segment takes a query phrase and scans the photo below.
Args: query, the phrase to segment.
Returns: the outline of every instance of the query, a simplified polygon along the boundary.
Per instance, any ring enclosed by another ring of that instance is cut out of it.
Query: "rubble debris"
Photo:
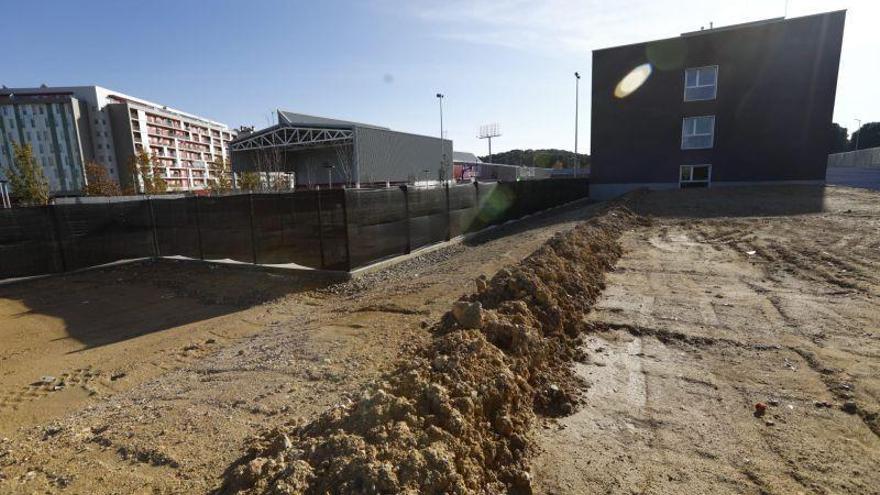
[[[454,318],[462,328],[469,329],[477,329],[482,327],[482,305],[480,302],[456,301],[453,305],[451,312]]]
[[[764,402],[759,402],[754,405],[754,416],[757,417],[763,417],[766,412],[767,406]]]
[[[49,375],[44,375],[46,376],[42,376],[38,382],[36,382],[36,385],[49,385],[53,384],[56,380],[57,379],[53,376]]]

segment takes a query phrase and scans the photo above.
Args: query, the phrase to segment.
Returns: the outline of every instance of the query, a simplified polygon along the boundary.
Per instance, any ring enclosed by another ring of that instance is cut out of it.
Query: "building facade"
[[[228,145],[235,133],[223,124],[98,86],[44,87],[37,88],[3,88],[0,92],[0,114],[3,118],[3,139],[0,143],[0,169],[4,169],[11,158],[12,142],[30,143],[48,178],[52,192],[57,195],[80,195],[86,183],[85,164],[93,161],[105,167],[109,176],[124,188],[140,191],[140,181],[132,172],[129,161],[139,150],[146,150],[154,159],[156,169],[166,181],[170,190],[197,190],[206,188],[211,178],[210,164],[221,157],[229,158]]]
[[[234,168],[237,173],[256,172],[263,174],[294,174],[297,187],[336,186],[345,185],[355,187],[371,184],[437,183],[450,180],[452,176],[452,140],[403,132],[373,125],[283,111],[278,111],[278,124],[268,128],[241,135],[231,144]]]
[[[483,162],[472,153],[455,151],[453,155],[453,180],[457,182],[484,181],[507,181],[538,180],[551,178],[552,169],[547,168]]]
[[[668,188],[775,183],[823,183],[829,147],[845,12],[841,11],[790,19],[778,18],[746,24],[696,31],[669,39],[593,51],[591,151],[592,158],[591,197],[608,198],[639,187]]]
[[[14,158],[14,143],[31,145],[37,163],[41,165],[51,191],[63,195],[79,193],[84,186],[84,157],[83,146],[89,146],[88,135],[79,100],[69,93],[49,93],[31,96],[18,96],[0,93],[0,176],[5,176],[5,171],[12,165]]]

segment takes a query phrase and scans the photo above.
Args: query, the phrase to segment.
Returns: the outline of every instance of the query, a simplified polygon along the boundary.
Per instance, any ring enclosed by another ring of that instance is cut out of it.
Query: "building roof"
[[[200,121],[218,127],[229,129],[228,125],[170,107],[132,96],[96,85],[92,86],[48,86],[44,85],[40,87],[20,88],[12,88],[2,87],[3,93],[11,93],[23,96],[32,96],[48,94],[65,93],[71,93],[75,95],[86,93],[97,99],[96,104],[100,103],[101,98],[108,98],[117,101],[126,101],[153,108],[159,111],[175,114],[181,117]]]
[[[312,126],[329,126],[352,127],[362,127],[378,129],[390,130],[389,128],[375,125],[337,119],[316,116],[304,114],[281,110],[278,110],[278,124],[290,124],[307,127]]]
[[[714,26],[694,31],[682,33],[678,36],[656,40],[650,40],[596,49],[592,51],[599,52],[629,46],[640,45],[646,43],[651,43],[695,36],[711,34],[727,31],[757,27],[770,24],[781,23],[819,16],[830,16],[847,10],[845,8],[840,10],[830,11],[796,17],[781,17],[771,18],[754,21],[723,26]]]
[[[453,162],[481,163],[481,160],[473,153],[467,152],[453,151]]]

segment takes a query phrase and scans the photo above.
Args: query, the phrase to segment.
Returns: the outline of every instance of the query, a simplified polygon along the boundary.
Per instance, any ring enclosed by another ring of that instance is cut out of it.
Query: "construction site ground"
[[[656,192],[637,197],[631,207],[654,221],[623,234],[624,253],[589,319],[596,331],[586,337],[587,362],[572,364],[585,381],[582,404],[571,416],[540,420],[531,480],[536,493],[880,493],[880,256],[880,193],[850,188],[793,186]],[[474,292],[474,279],[519,262],[557,232],[569,229],[602,207],[582,204],[552,210],[343,284],[329,285],[288,276],[173,262],[135,264],[14,284],[0,288],[0,493],[205,493],[217,487],[225,469],[241,455],[246,437],[299,417],[309,419],[352,396],[389,369],[409,347],[431,338],[428,330],[460,296]],[[757,403],[767,407],[756,416]]]
[[[225,468],[240,455],[245,437],[298,416],[308,418],[360,391],[363,385],[391,367],[404,347],[428,338],[426,323],[438,320],[461,295],[473,291],[475,277],[491,274],[524,258],[557,232],[568,229],[597,207],[581,203],[550,211],[483,232],[465,241],[344,283],[329,285],[281,275],[181,262],[135,264],[37,280],[0,287],[0,455],[0,493],[64,492],[69,493],[203,493],[215,487]]]

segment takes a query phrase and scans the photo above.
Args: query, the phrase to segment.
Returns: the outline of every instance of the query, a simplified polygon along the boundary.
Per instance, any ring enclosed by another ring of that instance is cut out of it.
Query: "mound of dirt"
[[[577,401],[570,363],[579,356],[585,316],[603,287],[604,275],[622,254],[617,240],[621,232],[644,221],[618,204],[572,230],[556,236],[515,267],[499,271],[490,281],[477,280],[478,292],[462,299],[435,327],[432,342],[415,350],[391,373],[356,400],[332,408],[310,423],[293,423],[253,438],[246,454],[227,470],[219,493],[457,493],[531,493],[528,459],[532,442],[529,432],[537,414],[561,415],[573,412]],[[466,325],[459,321],[465,313],[469,316]]]

